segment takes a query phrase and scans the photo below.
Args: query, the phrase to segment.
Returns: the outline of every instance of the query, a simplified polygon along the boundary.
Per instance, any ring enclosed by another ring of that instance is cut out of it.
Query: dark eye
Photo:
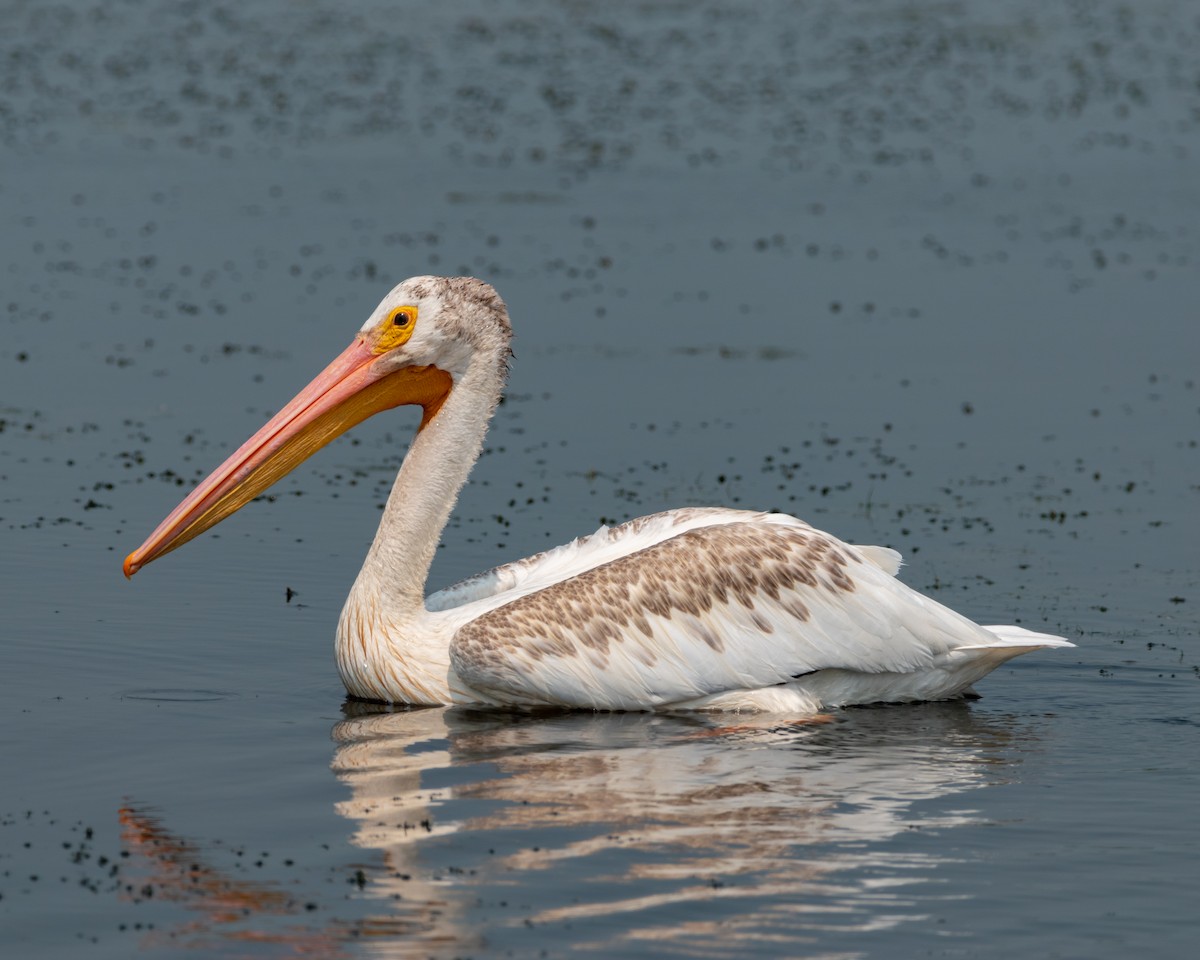
[[[404,327],[408,325],[411,319],[407,313],[403,312],[398,312],[393,318],[393,324],[398,327]]]

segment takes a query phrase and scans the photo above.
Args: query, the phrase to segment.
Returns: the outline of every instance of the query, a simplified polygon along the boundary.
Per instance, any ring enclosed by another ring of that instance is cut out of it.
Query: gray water
[[[1193,4],[888,3],[274,3],[7,3],[0,7],[0,611],[0,953],[44,957],[532,956],[849,957],[1192,957],[1197,931],[1200,647],[1198,315],[1200,19]],[[477,274],[507,299],[518,336],[509,393],[435,561],[433,587],[628,517],[692,503],[789,510],[847,539],[901,549],[907,582],[975,618],[1064,634],[1079,648],[1029,654],[985,679],[979,701],[845,710],[814,726],[750,718],[396,711],[345,701],[332,662],[332,630],[416,418],[399,410],[358,428],[215,531],[124,583],[119,562],[191,487],[344,346],[390,284],[423,272]]]

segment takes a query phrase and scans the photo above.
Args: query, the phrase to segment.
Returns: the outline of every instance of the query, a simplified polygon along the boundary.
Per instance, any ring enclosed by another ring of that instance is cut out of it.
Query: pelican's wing
[[[476,615],[526,594],[578,575],[587,570],[647,548],[688,530],[703,526],[757,519],[768,515],[756,512],[715,507],[687,507],[648,515],[612,527],[602,526],[593,534],[582,536],[566,544],[488,570],[439,590],[426,598],[426,608],[432,612],[463,608],[470,615]],[[870,548],[892,553],[884,548]]]
[[[895,552],[855,548],[788,516],[739,513],[733,521],[698,526],[497,605],[457,628],[450,650],[451,665],[464,683],[497,702],[630,709],[686,701],[724,691],[762,688],[822,669],[904,673],[929,667],[937,657],[958,646],[995,643],[995,635],[903,585],[891,575],[899,561]]]

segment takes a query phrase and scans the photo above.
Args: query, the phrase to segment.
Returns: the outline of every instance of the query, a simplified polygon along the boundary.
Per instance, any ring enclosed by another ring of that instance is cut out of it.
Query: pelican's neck
[[[482,448],[483,440],[504,384],[505,355],[479,352],[472,357],[465,372],[455,380],[439,410],[421,426],[410,446],[387,501],[377,532],[349,602],[364,589],[394,622],[409,622],[423,614],[426,582],[440,536],[460,492]]]

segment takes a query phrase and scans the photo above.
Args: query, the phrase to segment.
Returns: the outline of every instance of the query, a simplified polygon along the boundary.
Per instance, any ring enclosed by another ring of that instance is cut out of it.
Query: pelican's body
[[[1072,645],[1065,640],[1012,627],[981,627],[897,581],[900,556],[887,548],[851,546],[790,516],[710,508],[685,508],[634,520],[425,596],[426,577],[442,530],[479,451],[506,378],[512,332],[504,305],[491,286],[470,278],[419,277],[401,283],[380,304],[349,349],[195,490],[124,564],[127,576],[231,514],[334,436],[377,411],[408,402],[423,406],[424,416],[389,497],[378,532],[340,617],[336,645],[339,670],[349,693],[362,698],[408,704],[484,704],[612,709],[751,709],[807,713],[843,704],[940,699],[961,696],[975,681],[1012,656],[1040,647]]]

